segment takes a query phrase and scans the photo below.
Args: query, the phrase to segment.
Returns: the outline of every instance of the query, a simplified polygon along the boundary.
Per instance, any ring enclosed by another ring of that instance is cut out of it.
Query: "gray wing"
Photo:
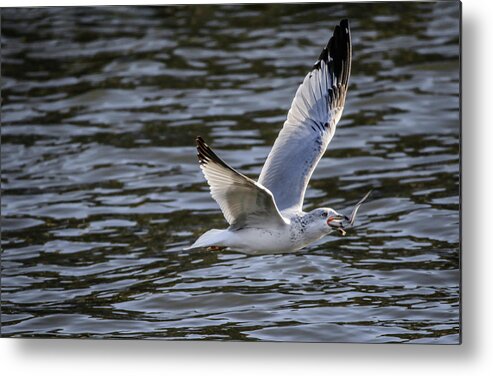
[[[313,172],[326,149],[335,132],[337,122],[341,117],[345,100],[350,72],[352,52],[350,30],[348,20],[343,20],[335,28],[333,34],[310,73],[306,76],[296,93],[284,125],[278,136],[261,172],[258,182],[273,193],[279,210],[293,208],[301,210],[307,185]]]
[[[210,187],[211,195],[219,205],[228,223],[235,229],[249,227],[261,228],[286,225],[287,221],[282,216],[276,206],[272,193],[264,187],[229,166],[216,155],[204,141],[201,137],[197,137],[197,147],[200,166],[207,181]]]

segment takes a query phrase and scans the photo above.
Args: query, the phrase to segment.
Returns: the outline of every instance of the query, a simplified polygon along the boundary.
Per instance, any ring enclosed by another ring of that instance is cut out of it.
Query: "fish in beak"
[[[370,190],[354,207],[351,213],[350,217],[343,215],[332,216],[327,220],[327,224],[332,227],[338,230],[343,237],[346,233],[345,229],[348,227],[352,227],[355,221],[356,215],[360,207],[368,198],[373,190]]]

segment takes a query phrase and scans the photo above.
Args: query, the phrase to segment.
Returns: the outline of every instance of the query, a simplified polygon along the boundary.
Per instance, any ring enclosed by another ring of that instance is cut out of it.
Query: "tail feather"
[[[224,238],[224,234],[226,230],[211,229],[198,238],[193,244],[189,247],[184,248],[184,250],[188,250],[196,248],[208,247],[213,246],[224,246],[223,242]]]

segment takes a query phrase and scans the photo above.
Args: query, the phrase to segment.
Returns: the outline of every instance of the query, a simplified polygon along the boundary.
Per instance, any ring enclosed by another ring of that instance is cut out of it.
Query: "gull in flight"
[[[302,209],[305,192],[312,174],[333,136],[344,107],[351,67],[352,46],[349,22],[345,19],[336,26],[332,36],[297,91],[285,122],[263,167],[257,182],[235,170],[218,157],[200,136],[196,139],[200,167],[210,187],[211,194],[220,207],[229,227],[225,229],[213,229],[200,236],[194,244],[186,249],[206,247],[212,250],[230,249],[249,254],[279,253],[297,251],[337,229],[343,236],[347,227],[353,225],[358,207],[369,197],[370,191],[357,203],[349,218],[330,208],[319,208],[306,213]]]

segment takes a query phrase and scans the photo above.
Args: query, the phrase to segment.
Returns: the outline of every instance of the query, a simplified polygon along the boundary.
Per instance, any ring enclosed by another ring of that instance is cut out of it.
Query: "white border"
[[[491,2],[480,0],[463,0],[463,157],[462,161],[463,181],[463,346],[384,345],[323,344],[199,342],[63,340],[0,339],[0,365],[4,375],[116,375],[151,375],[155,374],[182,375],[276,375],[372,375],[413,375],[488,375],[493,368],[493,334],[492,283],[493,251],[489,237],[493,210],[493,182],[492,173],[493,157],[492,82],[492,50],[493,26]],[[163,1],[48,1],[2,0],[2,6],[137,4],[163,4]],[[178,1],[175,3],[198,3]]]

